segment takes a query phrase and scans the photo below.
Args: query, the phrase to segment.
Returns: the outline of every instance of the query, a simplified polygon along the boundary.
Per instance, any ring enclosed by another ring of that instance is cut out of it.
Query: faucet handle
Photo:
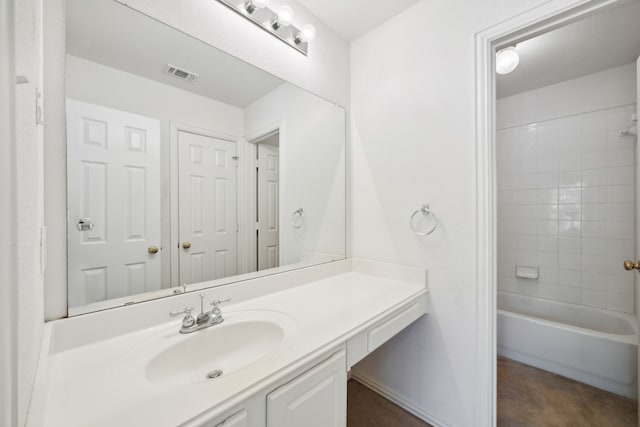
[[[189,316],[195,310],[191,307],[186,307],[186,308],[182,310],[172,311],[169,314],[171,318],[177,317],[184,314],[185,315]]]
[[[211,304],[213,307],[217,307],[222,304],[231,302],[231,298],[225,298],[227,299],[219,300],[215,300],[211,302]]]

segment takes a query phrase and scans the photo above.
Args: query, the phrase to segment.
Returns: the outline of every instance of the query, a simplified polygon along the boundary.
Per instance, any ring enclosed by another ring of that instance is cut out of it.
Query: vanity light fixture
[[[244,7],[247,13],[252,14],[254,13],[256,9],[262,9],[269,6],[269,0],[247,0],[244,5]]]
[[[287,5],[282,5],[275,11],[269,8],[270,0],[216,0],[236,12],[287,44],[305,55],[308,55],[308,46],[316,38],[316,31],[314,27],[308,24],[299,29],[293,25],[294,13],[293,9]]]
[[[501,75],[509,74],[516,69],[519,64],[519,53],[515,50],[515,46],[511,46],[501,50],[496,53],[496,72]]]

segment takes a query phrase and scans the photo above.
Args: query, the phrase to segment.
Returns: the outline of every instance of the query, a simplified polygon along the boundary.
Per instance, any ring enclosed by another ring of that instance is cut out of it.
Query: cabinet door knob
[[[156,246],[151,246],[148,248],[148,252],[151,254],[157,254],[159,252],[159,248]]]
[[[186,241],[182,243],[182,247],[183,249],[187,249],[191,248],[191,243],[187,241]]]

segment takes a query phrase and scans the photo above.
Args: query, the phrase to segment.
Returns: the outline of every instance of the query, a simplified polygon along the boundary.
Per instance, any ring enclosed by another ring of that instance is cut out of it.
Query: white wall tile
[[[589,238],[606,237],[608,230],[606,221],[582,221],[582,237]]]
[[[616,133],[625,126],[636,106],[625,106],[557,119],[498,132],[498,162],[503,164],[498,169],[498,201],[499,289],[517,293],[624,312],[633,312],[635,290],[634,277],[622,269],[622,259],[634,257],[635,199],[635,146]],[[539,266],[540,277],[535,281],[515,278],[515,263]]]
[[[563,253],[567,253],[580,254],[581,252],[581,239],[578,237],[558,237],[558,248],[559,252]]]
[[[582,159],[581,168],[588,169],[606,168],[609,165],[608,160],[608,150],[603,150],[601,151],[591,151],[582,153]]]
[[[616,203],[621,202],[634,202],[635,198],[634,185],[630,184],[624,185],[613,185],[607,187],[607,201]]]
[[[581,188],[563,188],[559,190],[559,204],[577,204],[581,203],[582,192]]]
[[[561,188],[572,187],[580,187],[582,183],[582,171],[578,170],[572,171],[559,171],[559,185]],[[603,184],[606,184],[606,173],[603,180]]]
[[[606,294],[605,292],[586,289],[582,289],[582,305],[598,308],[606,308]]]
[[[582,203],[606,203],[608,195],[606,186],[592,186],[588,187],[582,187]]]
[[[573,270],[561,268],[558,271],[558,283],[563,286],[580,287],[581,283],[581,273],[578,269]]]
[[[634,299],[629,297],[628,295],[624,295],[612,293],[606,293],[606,308],[610,310],[628,313],[634,313]]]
[[[584,204],[582,207],[582,219],[586,221],[605,221],[607,218],[607,206],[604,202],[600,204]]]
[[[560,270],[572,270],[579,271],[581,268],[581,255],[572,253],[559,253],[558,262],[558,266]]]
[[[608,146],[608,132],[602,132],[600,133],[591,133],[583,135],[582,144],[582,151],[585,152],[596,151],[600,151],[607,150]]]
[[[557,255],[558,248],[559,242],[558,237],[542,236],[537,236],[537,251],[553,252]]]
[[[560,204],[558,214],[558,219],[563,220],[579,221],[581,218],[581,205],[577,204]]]
[[[558,199],[559,189],[544,189],[537,191],[537,203],[542,204],[558,204]]]
[[[581,237],[581,221],[577,221],[559,220],[558,223],[558,235],[562,237]]]
[[[608,203],[607,206],[607,219],[611,221],[634,221],[635,211],[633,203]]]
[[[584,187],[593,186],[598,186],[607,185],[608,181],[607,178],[608,176],[606,168],[601,168],[599,169],[587,169],[582,172],[582,180],[581,182]]]
[[[558,205],[552,204],[542,204],[537,206],[537,219],[542,220],[558,220]]]
[[[629,184],[633,184],[635,179],[634,166],[624,166],[622,167],[615,167],[608,169],[608,185]]]
[[[581,287],[566,286],[558,285],[557,290],[558,300],[564,302],[576,304],[581,304]]]

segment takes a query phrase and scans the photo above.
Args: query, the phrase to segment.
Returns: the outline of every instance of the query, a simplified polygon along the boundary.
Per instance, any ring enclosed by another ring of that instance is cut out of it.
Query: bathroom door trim
[[[0,397],[0,425],[17,425],[19,417],[18,386],[17,366],[18,362],[17,318],[18,304],[17,286],[15,270],[16,266],[15,252],[16,244],[16,205],[15,182],[16,171],[13,165],[15,157],[15,116],[13,112],[15,97],[14,29],[13,25],[14,11],[13,1],[0,0],[0,218],[4,218],[0,225],[0,284],[0,357]]]
[[[497,397],[496,340],[496,326],[497,306],[496,301],[497,283],[496,279],[497,257],[496,170],[495,149],[496,125],[495,53],[497,49],[551,30],[605,7],[636,0],[553,0],[476,34],[475,39],[476,111],[476,161],[477,223],[476,250],[477,264],[476,273],[477,293],[476,344],[477,354],[475,402],[475,418],[481,426],[495,426]]]

